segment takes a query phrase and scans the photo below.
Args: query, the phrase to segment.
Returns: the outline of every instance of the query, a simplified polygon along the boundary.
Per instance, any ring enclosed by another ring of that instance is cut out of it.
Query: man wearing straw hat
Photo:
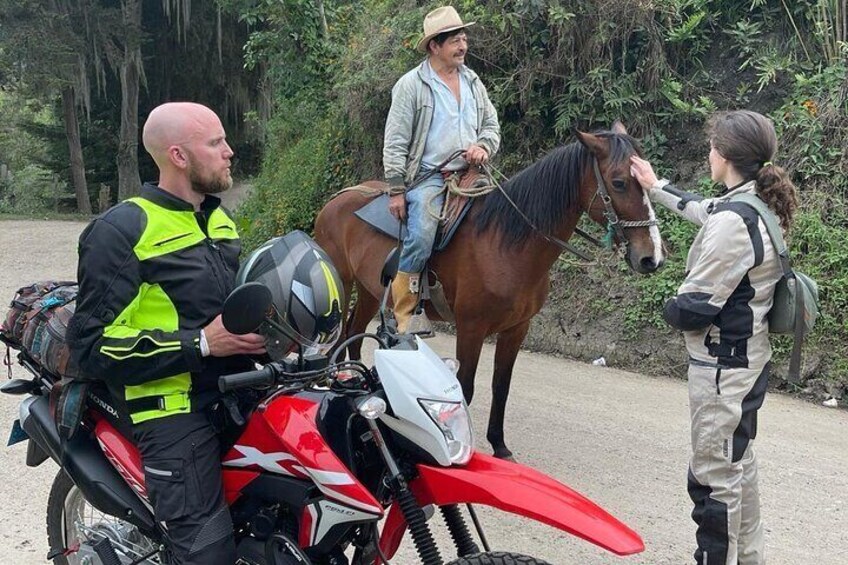
[[[424,314],[413,316],[418,306],[418,287],[421,273],[431,252],[438,225],[438,218],[444,199],[442,174],[484,164],[494,155],[500,145],[500,129],[496,111],[481,80],[465,63],[468,45],[465,29],[476,22],[464,23],[453,7],[446,6],[435,9],[426,15],[423,26],[423,36],[416,48],[427,55],[422,63],[399,79],[392,89],[392,102],[385,129],[383,156],[385,177],[389,185],[391,213],[401,221],[406,220],[408,233],[403,242],[398,274],[392,285],[394,312],[400,332],[430,334],[432,330]],[[465,151],[461,156],[445,163],[456,151]]]

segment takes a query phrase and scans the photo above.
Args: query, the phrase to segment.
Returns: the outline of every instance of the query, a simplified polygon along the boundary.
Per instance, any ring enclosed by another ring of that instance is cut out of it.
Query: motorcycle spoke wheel
[[[109,538],[119,555],[127,556],[129,562],[152,552],[155,546],[152,541],[140,533],[135,526],[113,516],[100,512],[86,500],[83,494],[63,471],[60,471],[53,483],[48,503],[47,523],[48,541],[51,548],[68,548],[90,541],[96,542],[105,537]],[[80,551],[54,558],[54,565],[84,565],[100,563],[99,557],[92,558],[93,552],[86,547]],[[143,561],[143,565],[163,565],[158,555]]]

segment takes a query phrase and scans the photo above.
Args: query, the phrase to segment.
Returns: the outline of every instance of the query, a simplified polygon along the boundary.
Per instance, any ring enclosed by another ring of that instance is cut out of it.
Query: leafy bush
[[[54,173],[36,165],[28,165],[12,174],[11,181],[0,183],[0,212],[9,213],[30,214],[52,210],[56,208],[56,198],[69,191],[63,183],[58,183]]]
[[[843,61],[834,65],[796,73],[793,80],[791,92],[780,109],[773,116],[781,138],[782,147],[780,158],[782,164],[795,173],[797,184],[802,189],[825,199],[805,199],[805,204],[823,210],[828,203],[827,194],[834,194],[843,197],[848,196],[848,150],[844,142],[844,133],[848,127],[848,65]]]
[[[316,106],[306,101],[298,103],[291,102],[290,111],[279,111],[269,126],[266,157],[261,174],[256,180],[250,196],[238,209],[241,224],[240,229],[247,249],[252,249],[268,239],[295,229],[310,231],[314,216],[323,196],[324,180],[323,170],[328,160],[329,149],[326,120],[322,120]]]

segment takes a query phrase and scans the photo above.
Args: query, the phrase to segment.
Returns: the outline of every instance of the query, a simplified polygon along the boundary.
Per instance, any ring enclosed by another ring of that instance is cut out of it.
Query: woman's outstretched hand
[[[644,190],[649,190],[658,183],[658,179],[649,161],[643,159],[637,156],[631,156],[631,165],[630,170],[631,176],[637,180]]]

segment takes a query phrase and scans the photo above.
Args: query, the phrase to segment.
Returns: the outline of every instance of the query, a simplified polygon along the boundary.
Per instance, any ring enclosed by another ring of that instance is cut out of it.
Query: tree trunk
[[[62,91],[63,118],[69,149],[71,175],[77,202],[77,210],[83,214],[91,214],[92,210],[86,182],[84,164],[78,118],[76,110],[74,91],[72,87],[65,87]]]
[[[121,125],[118,152],[116,159],[118,171],[118,190],[119,202],[139,193],[141,184],[138,169],[138,104],[142,58],[140,44],[141,18],[141,0],[124,0],[123,5],[123,17],[125,29],[124,57],[120,68],[122,95]]]

